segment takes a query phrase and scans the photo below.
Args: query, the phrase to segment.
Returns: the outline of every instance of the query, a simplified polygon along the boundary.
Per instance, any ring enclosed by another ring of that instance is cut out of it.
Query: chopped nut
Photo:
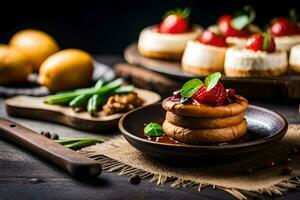
[[[133,93],[135,92],[123,95],[117,95],[109,97],[108,101],[107,102],[103,107],[103,112],[104,110],[105,115],[111,115],[117,113],[122,113],[127,112],[142,105],[143,104],[143,100],[138,97],[137,93]]]

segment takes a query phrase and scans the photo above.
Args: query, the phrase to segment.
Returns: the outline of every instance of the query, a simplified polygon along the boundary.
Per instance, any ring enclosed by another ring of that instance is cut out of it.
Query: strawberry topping
[[[173,11],[168,11],[165,15],[165,16],[163,20],[158,26],[158,31],[159,33],[170,34],[177,34],[184,33],[189,31],[189,22],[188,18],[190,13],[189,9],[186,9],[182,10],[178,9]]]
[[[214,31],[207,30],[200,36],[199,40],[201,43],[214,46],[221,47],[227,47],[226,39],[223,35],[212,32]]]
[[[271,26],[270,30],[273,37],[278,36],[286,36],[291,35],[300,34],[300,28],[297,24],[297,23],[292,21],[287,18],[279,18],[275,20],[275,21]]]
[[[217,24],[218,24],[219,29],[223,34],[226,37],[246,37],[250,35],[250,33],[248,29],[246,28],[244,28],[240,30],[236,29],[232,26],[231,21],[236,17],[229,15],[224,15],[220,17]]]
[[[221,82],[218,82],[215,86],[215,87],[208,91],[207,90],[206,86],[204,84],[191,98],[200,103],[212,105],[221,105],[225,102],[226,98],[226,92],[225,88]]]
[[[276,47],[275,44],[274,39],[267,34],[253,34],[255,35],[251,35],[247,41],[246,48],[247,49],[254,51],[268,51],[266,52],[271,53],[275,52]]]

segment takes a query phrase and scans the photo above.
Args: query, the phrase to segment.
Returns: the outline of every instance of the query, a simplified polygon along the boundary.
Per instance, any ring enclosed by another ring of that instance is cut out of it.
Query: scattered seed
[[[128,181],[132,184],[136,185],[140,183],[141,181],[141,177],[139,175],[135,174],[133,174],[133,175],[129,177]]]
[[[58,140],[59,138],[59,136],[57,134],[53,133],[52,135],[51,133],[50,139],[53,140]]]
[[[27,180],[29,183],[34,184],[42,182],[42,180],[37,178],[31,178]]]

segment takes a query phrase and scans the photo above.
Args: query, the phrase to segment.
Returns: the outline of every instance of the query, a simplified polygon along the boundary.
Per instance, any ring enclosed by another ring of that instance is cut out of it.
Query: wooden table
[[[124,176],[120,176],[114,173],[103,172],[101,176],[96,180],[91,180],[83,182],[72,178],[60,169],[12,143],[0,138],[0,199],[45,199],[140,199],[234,199],[231,195],[220,190],[208,187],[199,192],[194,188],[172,189],[168,183],[163,186],[157,186],[147,180],[143,180],[139,185],[133,185],[128,183],[128,178]],[[3,103],[3,99],[0,99],[0,117],[10,119],[15,121],[38,132],[43,131],[48,131],[59,134],[60,136],[77,137],[92,137],[97,138],[98,134],[80,131],[60,125],[45,122],[16,118],[8,117],[5,111]],[[285,115],[290,123],[300,123],[300,118],[298,112],[298,106],[296,103],[290,104],[276,104],[257,102],[251,102],[251,103],[269,108]],[[99,56],[99,60],[110,65],[121,60],[120,56]],[[299,199],[300,192],[294,190],[277,199]],[[111,133],[106,136],[113,136],[120,133]],[[269,199],[268,197],[262,196],[263,199]]]

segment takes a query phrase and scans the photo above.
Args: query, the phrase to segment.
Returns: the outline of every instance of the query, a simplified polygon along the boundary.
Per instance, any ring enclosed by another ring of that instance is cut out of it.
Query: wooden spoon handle
[[[50,139],[35,132],[16,123],[5,119],[0,119],[0,136],[1,136],[18,144],[38,155],[54,163],[62,168],[66,171],[71,175],[79,178],[94,177],[98,176],[101,172],[101,167],[99,163],[61,145]]]

